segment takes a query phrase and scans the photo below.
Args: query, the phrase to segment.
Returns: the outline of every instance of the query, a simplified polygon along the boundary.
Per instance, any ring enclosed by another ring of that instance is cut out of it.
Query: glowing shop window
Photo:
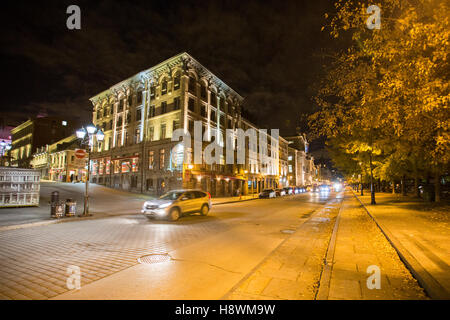
[[[132,158],[132,162],[131,166],[132,172],[138,172],[138,158]]]
[[[126,173],[130,172],[130,162],[128,161],[123,161],[122,164],[122,173]]]
[[[105,171],[106,174],[110,174],[110,168],[111,162],[108,158],[108,160],[106,160],[106,164]]]

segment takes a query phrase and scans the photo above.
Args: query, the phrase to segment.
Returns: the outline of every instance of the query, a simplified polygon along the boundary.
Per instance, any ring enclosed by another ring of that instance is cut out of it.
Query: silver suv
[[[159,198],[154,200],[145,201],[141,211],[147,218],[166,218],[172,221],[176,221],[183,215],[187,213],[200,212],[203,216],[207,216],[212,206],[211,201],[211,196],[209,193],[198,190],[173,190],[163,195]]]

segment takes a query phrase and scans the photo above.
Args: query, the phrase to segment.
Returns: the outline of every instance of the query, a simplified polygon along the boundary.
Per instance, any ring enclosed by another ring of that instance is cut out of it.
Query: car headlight
[[[164,203],[166,204],[162,204],[158,207],[162,209],[163,208],[168,208],[166,207],[170,206],[171,203]]]

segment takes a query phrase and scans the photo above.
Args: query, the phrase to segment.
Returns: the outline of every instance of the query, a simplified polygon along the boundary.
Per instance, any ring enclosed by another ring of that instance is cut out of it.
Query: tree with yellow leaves
[[[350,138],[349,143],[353,148],[340,148],[343,153],[365,153],[369,155],[370,169],[381,177],[400,165],[404,167],[416,167],[419,162],[435,175],[436,201],[439,201],[440,175],[449,168],[450,147],[449,76],[450,28],[449,24],[450,10],[448,1],[440,0],[421,0],[411,1],[389,0],[378,3],[363,1],[341,0],[336,2],[336,15],[329,15],[329,28],[331,36],[338,39],[350,35],[353,43],[346,51],[338,53],[334,62],[329,69],[316,98],[320,110],[311,116],[310,121],[312,127],[319,133],[334,139],[342,135]],[[374,3],[381,8],[381,29],[367,29],[366,22],[368,15],[365,10]],[[372,160],[375,150],[381,151],[381,160],[375,168]]]

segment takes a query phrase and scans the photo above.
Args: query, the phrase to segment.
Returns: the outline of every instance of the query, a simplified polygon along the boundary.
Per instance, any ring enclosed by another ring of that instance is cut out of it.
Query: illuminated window
[[[123,161],[122,164],[122,168],[121,172],[123,173],[127,173],[131,171],[130,170],[131,166],[129,161]]]
[[[62,121],[62,126],[67,126],[67,121]]]
[[[140,142],[140,130],[138,127],[136,130],[135,128],[134,143],[136,143],[136,144]]]
[[[104,164],[103,160],[100,160],[99,163],[99,175],[102,175],[104,171]]]
[[[165,139],[166,137],[166,124],[161,124],[160,139]]]
[[[155,86],[152,86],[150,89],[150,97],[153,98],[155,97],[155,93],[156,89],[155,91]]]
[[[132,158],[131,166],[132,172],[138,172],[138,158]]]
[[[119,146],[121,145],[121,132],[117,132],[116,137],[116,144],[114,145]]]
[[[291,156],[292,155],[288,156],[288,160],[290,161],[294,158]]]
[[[174,79],[174,90],[176,90],[180,88],[180,76],[181,75],[177,74]]]
[[[172,129],[173,131],[179,128],[180,128],[180,121],[178,120],[173,120],[173,129]]]
[[[162,83],[161,90],[161,95],[165,95],[167,92],[167,82],[165,79]]]
[[[149,116],[150,118],[155,116],[155,106],[153,105],[151,105],[149,111]]]
[[[150,170],[154,169],[154,151],[149,151],[149,168]]]
[[[165,163],[165,149],[160,149],[159,158],[159,169],[162,170],[164,169]]]
[[[107,158],[105,168],[105,172],[106,174],[110,174],[110,171],[111,161],[112,160],[108,159]]]

